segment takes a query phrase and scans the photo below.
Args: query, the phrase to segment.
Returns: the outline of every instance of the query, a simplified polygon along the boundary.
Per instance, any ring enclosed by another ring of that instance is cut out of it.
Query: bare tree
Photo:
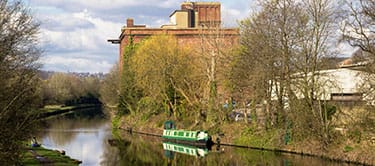
[[[0,126],[1,130],[0,137],[0,163],[10,165],[15,164],[21,155],[22,146],[22,141],[28,139],[33,131],[34,118],[36,117],[35,109],[38,105],[40,97],[37,96],[39,91],[40,93],[38,78],[35,71],[40,67],[37,61],[40,54],[40,50],[37,46],[39,25],[35,21],[27,8],[23,6],[20,1],[16,1],[0,0],[0,88]]]
[[[267,12],[259,12],[240,22],[241,32],[241,40],[240,40],[242,47],[235,56],[231,74],[231,78],[233,85],[234,96],[240,96],[256,103],[262,103],[262,101],[267,101],[267,105],[271,104],[271,88],[275,81],[274,78],[276,78],[278,67],[274,65],[278,59],[275,57],[279,55],[279,51],[275,45],[275,33],[272,19],[268,18]],[[271,109],[267,109],[268,114]],[[273,117],[273,123],[275,120]]]
[[[357,1],[345,0],[348,8],[348,16],[342,28],[343,38],[348,41],[350,45],[358,47],[366,53],[363,56],[364,60],[368,60],[372,64],[374,63],[375,55],[375,23],[374,25],[375,17],[375,2],[371,0],[361,0]],[[375,72],[372,65],[371,72]]]
[[[306,19],[300,20],[303,24],[301,38],[302,39],[298,45],[300,49],[297,53],[299,55],[295,64],[294,65],[298,74],[295,74],[294,83],[295,90],[303,94],[298,98],[302,98],[302,101],[296,100],[300,104],[302,104],[302,110],[309,110],[304,114],[311,115],[306,118],[311,118],[310,122],[316,124],[316,127],[311,128],[311,133],[317,133],[319,137],[321,137],[326,146],[330,138],[330,119],[328,111],[331,108],[323,105],[327,105],[327,103],[322,103],[320,99],[322,95],[325,95],[322,87],[327,86],[328,82],[321,81],[320,72],[324,67],[325,64],[323,60],[330,56],[334,56],[334,54],[329,47],[333,45],[329,43],[334,37],[338,22],[336,18],[336,12],[339,11],[336,7],[335,2],[330,0],[308,0],[303,2],[303,7]],[[299,126],[303,126],[303,124],[309,124],[301,120]]]
[[[260,4],[262,8],[259,12],[254,14],[251,18],[244,20],[241,24],[241,30],[242,34],[241,43],[244,47],[242,51],[240,62],[249,62],[249,64],[241,64],[246,68],[255,69],[251,75],[251,71],[241,71],[244,72],[249,72],[248,76],[248,80],[254,80],[247,86],[254,86],[250,89],[254,99],[260,102],[266,101],[267,105],[271,104],[271,100],[277,99],[274,103],[277,111],[273,113],[278,114],[277,119],[283,121],[285,120],[287,100],[293,98],[293,93],[291,87],[291,75],[296,71],[294,67],[298,45],[302,38],[302,32],[304,24],[304,14],[300,4],[290,0],[282,0],[280,1],[261,1]],[[276,118],[273,118],[273,123],[276,123]]]
[[[374,127],[375,112],[374,109],[374,105],[375,95],[374,97],[375,89],[375,23],[375,1],[371,0],[360,0],[356,1],[352,0],[346,0],[345,3],[346,3],[347,11],[346,19],[341,29],[343,34],[343,40],[348,41],[351,46],[355,47],[359,47],[360,49],[353,58],[355,63],[359,65],[363,66],[360,70],[364,71],[361,77],[365,80],[364,84],[361,88],[364,93],[363,98],[371,102],[366,107],[366,111],[362,113],[361,119],[357,122],[361,125],[352,125],[352,127],[360,128],[360,131],[366,131],[366,133],[370,133],[374,134],[373,130],[370,129]]]
[[[349,42],[350,45],[354,47],[359,47],[360,49],[359,53],[354,57],[354,61],[359,64],[364,65],[364,69],[368,74],[364,77],[369,84],[373,86],[375,81],[374,73],[375,73],[375,19],[375,2],[371,0],[361,0],[357,1],[345,0],[348,12],[345,22],[342,27],[343,39]],[[367,91],[374,91],[373,87],[372,89],[367,89]]]
[[[319,87],[323,85],[319,81],[319,72],[322,68],[324,58],[332,55],[329,51],[329,43],[332,39],[335,26],[335,12],[334,2],[326,0],[309,0],[305,1],[287,0],[271,1],[260,1],[261,7],[259,11],[249,18],[241,22],[241,43],[243,47],[237,61],[238,68],[236,73],[241,76],[245,76],[245,81],[238,80],[236,85],[249,93],[252,98],[259,103],[265,101],[268,115],[271,125],[276,124],[283,128],[287,125],[294,124],[295,134],[316,133],[327,140],[329,129],[326,113],[322,108],[318,96],[322,93]],[[309,132],[304,132],[306,128],[310,128]],[[313,128],[305,126],[314,124]]]
[[[218,120],[219,116],[222,116],[219,110],[219,96],[223,96],[224,99],[224,91],[225,77],[230,65],[231,59],[231,52],[230,48],[234,48],[237,38],[236,34],[233,34],[233,29],[225,29],[221,28],[221,26],[214,22],[207,25],[200,28],[200,35],[201,39],[200,46],[196,51],[196,55],[205,70],[205,72],[207,83],[204,98],[208,105],[207,114],[206,120],[213,125]],[[222,94],[218,94],[220,91]]]

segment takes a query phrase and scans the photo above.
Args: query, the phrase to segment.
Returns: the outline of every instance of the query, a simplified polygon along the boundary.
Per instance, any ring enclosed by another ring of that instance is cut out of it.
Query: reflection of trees
[[[103,158],[105,159],[100,163],[103,165],[164,165],[163,155],[163,151],[161,145],[161,140],[152,140],[151,142],[149,138],[145,139],[137,135],[125,135],[121,140],[117,140],[115,144],[116,144],[116,148],[108,147],[105,150]]]
[[[119,163],[122,163],[119,165],[124,165],[128,164],[133,165],[151,165],[149,164],[158,165],[163,165],[163,161],[162,159],[163,157],[161,152],[162,150],[160,144],[161,146],[161,141],[157,142],[158,141],[151,141],[145,140],[141,138],[134,138],[134,136],[131,140],[130,144],[127,146],[119,146],[121,159]]]
[[[74,132],[68,132],[68,130],[71,130],[75,128],[75,122],[72,120],[63,120],[59,119],[57,120],[52,120],[54,121],[50,123],[50,128],[46,131],[48,131],[46,135],[47,135],[48,139],[52,140],[54,143],[60,146],[64,145],[72,141],[76,135],[78,133]]]
[[[45,135],[50,139],[57,145],[61,146],[66,144],[74,140],[77,135],[81,132],[98,132],[98,130],[106,121],[102,119],[93,120],[91,119],[79,119],[81,120],[73,119],[54,119],[47,122],[50,126],[47,130],[47,131]]]
[[[103,147],[103,155],[99,157],[103,160],[100,163],[100,165],[107,166],[115,166],[120,161],[121,157],[119,154],[120,152],[118,147],[117,149],[117,146],[112,145],[109,143],[109,139],[111,139],[111,135],[110,137],[109,135],[104,138]],[[121,140],[114,140],[117,144],[117,142],[121,144],[121,142]],[[127,143],[122,143],[122,145],[125,145]]]
[[[237,159],[243,162],[242,164],[251,165],[282,165],[283,158],[273,152],[247,149],[246,149],[239,148],[234,150]]]
[[[209,166],[228,165],[247,165],[245,164],[238,164],[239,159],[233,156],[234,154],[230,152],[221,153],[215,152],[211,152],[203,158],[202,157],[198,157],[186,155],[179,153],[174,153],[174,158],[170,161],[170,165],[174,166],[185,165],[200,165]]]
[[[298,155],[283,153],[281,153],[266,151],[255,150],[239,148],[234,150],[234,151],[237,161],[241,161],[242,162],[235,164],[238,165],[322,165],[339,166],[343,165],[343,163],[332,161],[328,161],[328,160],[316,157]],[[232,165],[234,164],[229,164]]]

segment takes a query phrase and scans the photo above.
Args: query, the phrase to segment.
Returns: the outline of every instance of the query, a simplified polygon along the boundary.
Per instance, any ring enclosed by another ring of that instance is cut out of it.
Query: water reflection
[[[86,119],[77,119],[61,118],[59,119],[52,119],[47,122],[48,128],[41,132],[42,141],[42,145],[47,148],[54,149],[65,150],[67,155],[79,160],[83,161],[83,165],[100,165],[100,161],[106,156],[103,153],[105,149],[109,149],[113,148],[107,143],[102,140],[111,139],[111,127],[109,121],[102,118]]]
[[[101,165],[109,166],[138,165],[170,165],[174,166],[181,165],[215,165],[280,165],[284,166],[295,165],[320,165],[337,166],[346,164],[334,162],[312,157],[305,157],[297,155],[286,154],[224,146],[218,147],[212,147],[212,149],[184,145],[168,142],[164,142],[160,137],[147,136],[122,132],[121,139],[114,139],[112,136],[110,121],[102,118],[76,118],[72,119],[68,118],[62,118],[58,119],[48,120],[48,128],[42,131],[40,136],[43,146],[48,148],[65,150],[67,155],[83,161],[82,165],[86,166]]]
[[[101,161],[103,165],[120,165],[118,166],[127,165],[163,165],[167,162],[163,158],[163,150],[160,138],[156,137],[152,137],[139,135],[132,135],[124,133],[121,140],[116,140],[114,146],[118,147],[117,156],[116,161],[113,160],[114,156],[112,156],[110,161],[108,157],[105,161]]]
[[[174,153],[181,153],[187,155],[199,157],[204,157],[208,154],[209,148],[207,147],[200,147],[187,145],[175,143],[163,141],[162,145],[163,145],[164,152],[165,156],[169,159],[173,159],[174,157]]]
[[[283,166],[298,165],[323,165],[334,166],[349,165],[347,164],[324,160],[324,159],[312,157],[305,157],[296,155],[255,150],[225,146],[217,147],[213,147],[211,151],[207,148],[197,147],[167,142],[163,142],[161,139],[150,136],[124,134],[121,140],[117,140],[116,143],[112,143],[112,145],[118,147],[118,155],[115,162],[112,160],[108,160],[101,164],[110,165],[170,165],[174,166],[185,165],[245,165],[279,165]],[[113,159],[116,156],[112,156]]]

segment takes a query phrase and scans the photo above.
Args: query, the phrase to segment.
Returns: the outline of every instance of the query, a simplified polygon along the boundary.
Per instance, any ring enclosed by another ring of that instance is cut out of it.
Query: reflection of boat
[[[163,148],[165,151],[176,152],[188,155],[200,157],[205,157],[203,156],[207,155],[209,150],[206,148],[202,148],[194,146],[190,146],[181,144],[167,142],[163,142]]]
[[[181,130],[176,130],[174,123],[171,121],[166,121],[164,124],[164,128],[162,137],[166,139],[168,139],[168,141],[173,141],[179,143],[189,144],[194,145],[200,145],[211,146],[213,143],[211,138],[206,131],[198,131],[200,130],[195,131]]]

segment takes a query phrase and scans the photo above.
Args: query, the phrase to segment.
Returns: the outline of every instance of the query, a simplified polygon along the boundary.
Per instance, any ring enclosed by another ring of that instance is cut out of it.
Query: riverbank
[[[38,118],[40,119],[47,118],[49,117],[58,115],[71,113],[75,111],[87,109],[92,108],[100,107],[103,105],[99,104],[81,104],[77,105],[70,106],[58,105],[48,105],[41,109],[41,112]]]
[[[22,157],[21,165],[46,165],[44,164],[53,165],[57,165],[74,166],[78,166],[81,162],[81,161],[74,159],[73,159],[68,156],[66,156],[64,151],[61,151],[48,149],[41,147],[25,147],[24,150],[24,154]]]
[[[322,149],[320,144],[317,140],[311,139],[306,139],[302,141],[290,141],[287,145],[280,139],[284,133],[276,129],[263,132],[256,131],[252,126],[243,122],[228,122],[219,126],[210,127],[206,124],[200,124],[199,126],[193,125],[187,125],[182,122],[177,124],[177,127],[190,130],[195,129],[203,129],[208,130],[211,134],[214,141],[219,135],[215,133],[221,133],[220,138],[222,144],[266,150],[271,151],[297,154],[324,158],[329,160],[333,160],[342,162],[366,165],[375,165],[375,145],[369,141],[353,142],[347,139],[341,138],[328,145],[327,149]],[[151,117],[147,121],[135,116],[127,116],[123,117],[115,123],[119,128],[126,129],[131,129],[138,132],[153,134],[161,134],[163,130],[162,126],[164,122],[168,118],[163,115],[156,115]]]
[[[365,140],[359,142],[355,142],[351,141],[344,136],[336,137],[336,139],[330,143],[327,147],[323,148],[322,144],[317,139],[311,138],[307,138],[301,141],[292,140],[287,144],[279,138],[284,136],[284,132],[276,130],[271,130],[267,132],[259,132],[249,131],[249,128],[244,128],[240,137],[234,139],[232,144],[239,145],[243,145],[252,148],[260,149],[264,150],[280,152],[289,153],[307,156],[311,156],[323,158],[329,160],[347,163],[365,165],[375,165],[375,144],[369,141]]]

